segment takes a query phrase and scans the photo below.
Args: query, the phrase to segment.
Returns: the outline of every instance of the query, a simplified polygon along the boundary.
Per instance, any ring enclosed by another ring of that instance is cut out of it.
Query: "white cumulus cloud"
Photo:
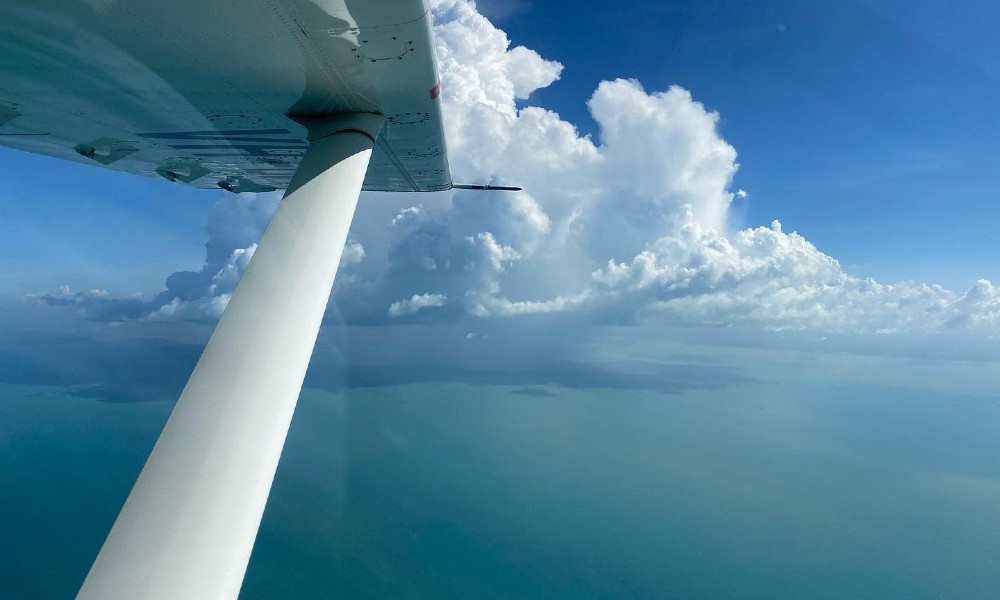
[[[533,91],[550,85],[558,79],[563,68],[562,64],[552,61],[546,61],[536,52],[519,45],[505,54],[508,75],[513,86],[515,98],[526,99]]]
[[[344,267],[361,263],[366,256],[366,252],[363,245],[359,242],[352,239],[348,239],[345,245],[340,262],[340,267]]]
[[[777,220],[771,226],[744,230],[728,237],[701,226],[686,209],[679,216],[674,231],[662,237],[627,262],[611,262],[593,273],[595,301],[618,312],[627,311],[635,318],[666,318],[672,321],[696,324],[754,324],[770,328],[811,329],[865,333],[880,333],[910,331],[936,331],[964,324],[969,317],[979,324],[998,325],[998,293],[988,282],[982,282],[963,295],[932,285],[909,283],[889,285],[845,273],[836,259],[826,255],[797,233],[785,233]]]
[[[427,293],[413,295],[411,298],[398,301],[391,304],[387,312],[389,318],[395,318],[414,314],[424,308],[433,307],[440,307],[445,305],[447,301],[447,297],[441,294],[434,294]]]

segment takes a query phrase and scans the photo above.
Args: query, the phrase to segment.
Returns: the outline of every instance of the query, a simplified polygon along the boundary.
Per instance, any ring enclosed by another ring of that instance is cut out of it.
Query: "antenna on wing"
[[[451,188],[456,189],[481,190],[486,191],[522,191],[522,187],[510,186],[498,186],[486,184],[455,184],[453,183]]]

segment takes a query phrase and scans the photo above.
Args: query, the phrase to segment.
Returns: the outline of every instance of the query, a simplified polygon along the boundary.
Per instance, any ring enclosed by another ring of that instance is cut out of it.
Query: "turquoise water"
[[[806,385],[789,379],[782,382],[735,384],[724,389],[667,394],[649,391],[429,383],[303,394],[247,575],[242,598],[650,598],[781,599],[990,598],[1000,597],[1000,401],[986,397],[867,385]],[[75,395],[72,387],[0,386],[0,511],[4,522],[0,539],[0,598],[69,598],[74,594],[168,413],[169,403],[113,404]]]

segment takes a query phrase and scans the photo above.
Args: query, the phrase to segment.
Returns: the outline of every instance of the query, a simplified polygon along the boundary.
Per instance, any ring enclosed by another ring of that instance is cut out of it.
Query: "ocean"
[[[1000,597],[1000,399],[991,396],[852,382],[808,382],[796,374],[769,372],[765,378],[733,382],[721,388],[678,391],[428,382],[330,391],[306,388],[301,397],[240,598],[575,598],[852,599],[983,599]],[[168,414],[169,402],[109,403],[73,386],[1,385],[0,390],[0,598],[67,599],[75,593]]]

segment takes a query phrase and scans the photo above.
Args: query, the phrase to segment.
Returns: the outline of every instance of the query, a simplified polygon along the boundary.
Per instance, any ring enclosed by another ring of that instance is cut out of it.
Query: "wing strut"
[[[382,115],[352,114],[308,122],[311,143],[254,255],[84,583],[78,600],[237,599],[288,429],[336,273],[374,143],[383,119]]]

